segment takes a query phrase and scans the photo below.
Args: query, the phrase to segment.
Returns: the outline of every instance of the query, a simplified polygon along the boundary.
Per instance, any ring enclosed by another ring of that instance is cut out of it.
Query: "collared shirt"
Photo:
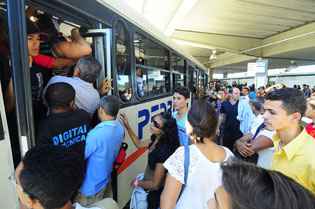
[[[282,147],[280,145],[280,139],[278,135],[274,135],[273,139],[274,143],[275,150],[272,161],[272,169],[281,172],[286,175],[290,177],[308,189],[315,194],[315,141],[304,129],[298,136],[286,145]]]
[[[98,92],[93,86],[92,84],[83,80],[78,77],[55,76],[54,76],[49,81],[46,88],[50,85],[54,83],[63,82],[70,84],[75,90],[76,95],[75,96],[75,103],[77,107],[84,110],[90,114],[91,115],[93,115],[98,107],[100,100],[100,96]]]
[[[100,191],[105,188],[110,180],[111,174],[113,168],[113,164],[117,156],[122,142],[124,138],[124,128],[120,122],[116,120],[112,121],[104,121],[99,124],[93,129],[89,133],[86,139],[85,154],[85,158],[87,161],[87,166],[85,178],[81,187],[80,191],[83,195],[88,196],[94,195]]]

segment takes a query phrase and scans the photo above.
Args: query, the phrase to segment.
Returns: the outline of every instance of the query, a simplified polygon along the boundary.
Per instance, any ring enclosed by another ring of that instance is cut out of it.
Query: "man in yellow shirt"
[[[297,89],[289,88],[284,88],[273,91],[266,96],[266,100],[264,106],[265,111],[264,116],[265,125],[276,130],[276,134],[273,139],[275,150],[272,162],[272,169],[281,172],[290,177],[315,194],[315,139],[306,132],[300,125],[300,121],[306,109],[306,101],[304,98],[303,92]]]

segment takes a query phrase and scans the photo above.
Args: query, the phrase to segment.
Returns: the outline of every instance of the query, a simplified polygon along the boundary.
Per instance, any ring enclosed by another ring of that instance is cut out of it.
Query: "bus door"
[[[111,53],[112,34],[112,30],[111,28],[107,28],[105,29],[92,29],[88,31],[85,35],[86,38],[90,38],[89,37],[93,39],[93,48],[94,46],[93,53],[95,58],[99,61],[102,66],[102,70],[99,77],[97,81],[97,85],[99,88],[100,83],[105,79],[112,79],[112,75],[111,68],[112,70]],[[112,94],[111,90],[108,94]]]
[[[0,171],[0,209],[19,208],[15,182],[12,178],[14,174],[14,164],[17,165],[21,158],[34,143],[34,138],[33,115],[32,107],[31,92],[28,55],[26,38],[25,9],[24,1],[14,0],[0,1],[1,27],[1,31],[0,35],[2,48],[1,53],[2,63],[0,67],[1,71],[0,100],[0,160],[1,164]],[[9,47],[7,51],[3,50],[5,46]],[[9,65],[3,64],[7,60]],[[6,102],[6,109],[4,104]]]
[[[2,90],[0,84],[0,160],[1,164],[0,175],[0,208],[18,208],[18,200],[14,183],[10,181],[10,176],[14,175],[14,168],[11,148],[10,141],[9,132],[7,123],[6,114],[4,106]]]

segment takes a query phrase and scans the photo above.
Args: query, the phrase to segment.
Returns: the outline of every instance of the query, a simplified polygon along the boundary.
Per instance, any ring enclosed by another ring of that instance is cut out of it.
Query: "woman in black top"
[[[176,121],[169,113],[163,113],[155,116],[152,119],[150,130],[152,134],[151,136],[151,140],[139,140],[139,139],[131,128],[128,121],[127,117],[123,114],[121,115],[121,119],[123,122],[130,137],[137,148],[144,147],[148,147],[149,151],[147,169],[146,167],[145,175],[143,180],[133,180],[132,185],[136,187],[138,186],[144,189],[149,191],[147,198],[148,204],[148,209],[155,209],[159,208],[160,198],[161,193],[163,189],[166,172],[165,168],[163,166],[164,161],[179,147],[179,142]]]

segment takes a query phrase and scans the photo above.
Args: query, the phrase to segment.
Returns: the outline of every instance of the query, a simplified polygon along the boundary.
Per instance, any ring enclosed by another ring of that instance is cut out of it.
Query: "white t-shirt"
[[[271,167],[271,162],[274,150],[273,146],[269,148],[267,148],[258,152],[258,157],[257,166],[268,169]],[[251,126],[251,134],[254,135],[259,127],[264,121],[263,116],[264,115],[260,114],[259,115],[255,117]],[[276,132],[264,129],[262,130],[260,130],[256,137],[256,138],[261,135],[264,136],[265,136],[271,140],[272,140],[272,136]]]
[[[271,167],[272,158],[274,151],[274,147],[270,147],[268,148],[267,148],[258,152],[258,157],[257,166],[267,169],[270,169]],[[269,139],[272,140],[272,138],[275,132],[269,130],[263,129],[258,133],[257,137],[261,135],[264,136],[265,136]]]
[[[260,114],[256,116],[255,117],[252,122],[251,129],[250,131],[253,136],[256,132],[256,131],[259,127],[264,121],[263,116],[264,115]]]
[[[190,145],[190,162],[187,180],[187,183],[176,205],[176,209],[200,209],[207,208],[207,201],[211,198],[213,198],[216,188],[222,184],[222,173],[220,165],[221,163],[209,161],[201,152],[196,145]],[[170,175],[183,184],[184,184],[184,147],[179,147],[175,152],[175,153],[168,158],[163,165],[168,171],[169,175]],[[228,148],[224,147],[226,156],[225,161],[227,160],[234,155],[232,153]]]

